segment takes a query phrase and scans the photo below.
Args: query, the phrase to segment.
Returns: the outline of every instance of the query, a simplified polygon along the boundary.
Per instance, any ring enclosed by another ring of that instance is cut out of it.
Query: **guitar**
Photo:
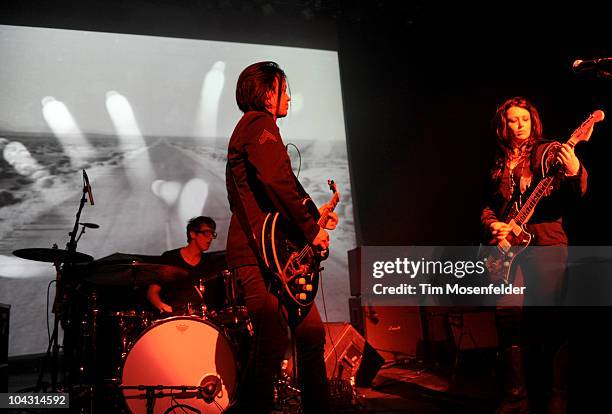
[[[320,262],[327,258],[328,253],[322,256],[320,251],[315,251],[298,230],[276,212],[267,214],[264,220],[261,233],[261,240],[262,256],[264,263],[280,284],[285,304],[289,310],[293,310],[298,318],[305,314],[314,301],[318,288],[320,269]],[[333,194],[329,204],[330,208],[325,210],[321,215],[311,199],[307,198],[304,202],[307,206],[310,214],[314,217],[321,228],[325,228],[329,220],[329,216],[339,202],[339,195],[336,185],[333,180],[328,180],[329,187]]]
[[[516,259],[526,248],[530,243],[533,236],[526,231],[526,226],[540,200],[552,190],[557,171],[559,166],[556,162],[556,156],[561,145],[558,141],[549,144],[544,150],[541,162],[542,178],[523,205],[519,208],[516,202],[511,205],[509,211],[501,220],[510,225],[511,229],[508,235],[494,246],[485,249],[485,253],[482,256],[491,281],[496,282],[503,281],[505,285],[509,283],[512,267]],[[572,134],[567,142],[573,149],[578,143],[589,140],[594,124],[604,119],[604,111],[598,110],[590,115]]]

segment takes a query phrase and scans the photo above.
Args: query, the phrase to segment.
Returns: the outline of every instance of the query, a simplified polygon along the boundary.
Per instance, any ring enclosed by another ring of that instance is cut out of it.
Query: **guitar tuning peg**
[[[296,279],[296,284],[301,285],[307,284],[306,283],[306,279],[304,278],[300,278]]]
[[[304,286],[304,290],[306,291],[310,291],[309,292],[313,290],[313,288],[312,284],[308,284]]]
[[[296,295],[296,298],[299,300],[306,300],[307,296],[306,293],[300,293]]]

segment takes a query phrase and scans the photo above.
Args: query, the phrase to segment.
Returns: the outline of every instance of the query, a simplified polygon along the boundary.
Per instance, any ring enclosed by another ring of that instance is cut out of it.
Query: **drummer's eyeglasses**
[[[198,233],[203,235],[207,237],[212,237],[210,238],[216,239],[217,238],[217,234],[215,231],[207,230],[196,230],[195,233]]]

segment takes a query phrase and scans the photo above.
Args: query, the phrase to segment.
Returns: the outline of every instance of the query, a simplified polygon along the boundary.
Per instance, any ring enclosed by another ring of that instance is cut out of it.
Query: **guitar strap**
[[[231,198],[231,203],[240,224],[247,238],[249,245],[255,254],[258,264],[264,280],[267,286],[268,292],[272,291],[279,299],[279,308],[284,302],[281,297],[283,288],[279,283],[275,283],[278,279],[265,263],[261,255],[261,251],[257,243],[255,234],[249,221],[242,199],[238,190],[238,186],[235,175],[233,173],[229,158],[226,165],[226,176],[230,177],[228,190]],[[297,320],[293,315],[289,315],[287,321],[292,330]],[[299,189],[305,193],[303,188],[296,179]],[[287,312],[291,313],[290,308],[286,307]],[[308,312],[303,315],[305,317]]]
[[[230,177],[229,184],[229,192],[231,199],[231,203],[234,209],[241,227],[247,238],[250,247],[253,251],[258,262],[258,264],[262,272],[268,272],[268,269],[263,260],[255,236],[255,234],[250,224],[247,213],[241,198],[236,180],[231,168],[229,158],[226,167],[226,176]]]

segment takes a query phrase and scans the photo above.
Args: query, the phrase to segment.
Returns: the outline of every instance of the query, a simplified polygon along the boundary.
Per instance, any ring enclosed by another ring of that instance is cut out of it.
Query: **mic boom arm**
[[[83,170],[83,174],[85,189],[86,192],[87,190],[89,200],[91,205],[93,206],[94,204],[94,200],[93,198],[91,186],[86,172],[84,168]]]

